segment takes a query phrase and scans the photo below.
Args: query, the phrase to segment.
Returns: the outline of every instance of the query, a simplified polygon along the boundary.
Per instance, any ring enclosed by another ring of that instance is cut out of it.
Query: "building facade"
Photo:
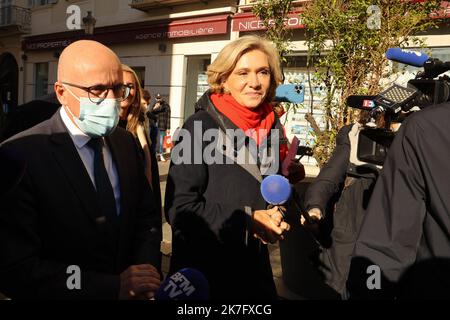
[[[23,88],[20,84],[24,81],[21,78],[23,65],[21,61],[21,57],[23,53],[22,48],[22,42],[23,36],[31,32],[31,11],[26,0],[0,0],[0,99],[2,107],[6,109],[10,107],[15,107],[20,99],[23,95]],[[8,101],[8,106],[5,105]]]
[[[171,118],[172,131],[181,126],[186,118],[194,113],[194,103],[207,88],[205,69],[229,41],[250,33],[260,34],[264,32],[262,24],[251,12],[251,0],[157,0],[0,0],[0,33],[1,95],[2,101],[9,100],[11,105],[21,104],[40,97],[52,92],[57,73],[57,61],[62,50],[72,42],[81,39],[93,39],[104,43],[117,53],[123,63],[130,65],[138,74],[144,87],[154,96],[159,92],[172,106]],[[306,49],[303,32],[303,26],[297,13],[304,1],[294,1],[294,8],[285,25],[293,29],[292,44],[293,51],[284,69],[286,81],[307,84],[306,61]],[[304,145],[312,142],[311,130],[303,117],[307,110],[301,110],[287,115],[286,129],[289,137],[296,135]],[[438,57],[445,61],[450,60],[450,28],[443,27],[426,35],[428,45]],[[96,21],[93,35],[86,34],[83,21],[89,11]],[[321,97],[319,91],[315,90],[314,105],[319,106]],[[319,108],[313,108],[320,125],[321,113]],[[308,90],[306,86],[305,105],[309,105]]]

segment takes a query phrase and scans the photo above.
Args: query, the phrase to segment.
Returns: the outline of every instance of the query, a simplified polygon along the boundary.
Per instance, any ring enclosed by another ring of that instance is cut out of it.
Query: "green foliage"
[[[285,19],[290,11],[292,0],[272,0],[268,1],[262,0],[257,0],[253,5],[253,13],[260,18],[264,25],[267,29],[266,33],[266,37],[275,44],[279,52],[281,61],[286,62],[285,55],[291,51],[289,40],[291,35],[291,31],[285,27]]]
[[[435,0],[430,0],[424,3],[399,0],[315,0],[309,2],[301,16],[303,23],[307,26],[305,30],[310,59],[314,67],[314,73],[315,85],[323,85],[327,93],[322,105],[325,111],[327,124],[326,130],[315,130],[317,144],[315,148],[315,154],[320,166],[329,158],[334,147],[336,133],[342,126],[354,122],[357,116],[356,111],[349,109],[345,102],[348,96],[356,94],[377,94],[383,87],[382,80],[387,78],[390,74],[387,61],[383,54],[389,47],[423,46],[423,40],[419,39],[416,35],[435,26],[437,21],[429,18],[430,13],[438,8],[441,1]],[[379,7],[379,15],[368,8],[373,4]]]
[[[313,128],[316,142],[314,155],[320,167],[328,160],[335,145],[335,137],[341,127],[357,120],[357,113],[349,108],[345,103],[348,96],[356,94],[375,94],[381,91],[385,85],[383,81],[393,72],[388,69],[388,62],[384,55],[387,49],[393,47],[424,46],[423,40],[417,37],[421,32],[437,27],[438,20],[430,19],[430,14],[439,8],[441,0],[428,0],[424,2],[401,0],[313,0],[305,4],[301,17],[305,28],[306,43],[308,47],[308,66],[314,66],[309,87],[319,86],[324,88],[326,94],[321,106],[324,110],[326,121],[325,131],[320,129],[311,115],[306,118]],[[292,0],[257,0],[253,7],[254,14],[259,17],[267,28],[266,37],[276,44],[283,62],[285,56],[290,50],[289,44],[291,35],[284,22],[292,8]],[[311,110],[314,97],[311,97]],[[296,109],[289,105],[288,109]]]

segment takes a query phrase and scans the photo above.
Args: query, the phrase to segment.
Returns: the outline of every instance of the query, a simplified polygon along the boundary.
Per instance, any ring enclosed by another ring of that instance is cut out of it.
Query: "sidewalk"
[[[289,290],[284,283],[282,277],[280,250],[278,243],[276,244],[272,244],[268,246],[270,254],[270,258],[274,279],[278,294],[281,299],[292,300],[304,300],[304,298]],[[170,225],[166,222],[163,216],[163,240],[161,246],[161,250],[163,254],[162,265],[162,270],[165,275],[168,273],[169,263],[171,251],[171,230]],[[164,205],[164,200],[166,185],[168,171],[169,169],[170,161],[163,162],[159,161],[158,164],[160,176],[160,181],[162,198],[162,202]],[[315,177],[318,172],[318,168],[315,167],[305,166],[306,176],[309,177]]]

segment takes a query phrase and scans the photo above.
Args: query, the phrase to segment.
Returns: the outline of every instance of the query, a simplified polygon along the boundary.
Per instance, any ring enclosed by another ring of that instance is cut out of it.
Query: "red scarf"
[[[215,107],[239,128],[244,131],[246,135],[254,139],[259,146],[273,126],[275,119],[274,113],[270,104],[265,102],[255,108],[248,108],[239,104],[230,94],[217,94],[215,93],[211,95],[211,100]],[[260,135],[260,129],[263,130]]]

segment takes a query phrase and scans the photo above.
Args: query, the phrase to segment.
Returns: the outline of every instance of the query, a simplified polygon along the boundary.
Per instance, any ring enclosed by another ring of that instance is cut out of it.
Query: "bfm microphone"
[[[165,279],[155,294],[155,300],[166,301],[170,300],[199,301],[204,301],[209,299],[209,284],[205,276],[198,270],[191,268],[183,268]]]
[[[417,67],[423,67],[425,63],[429,58],[427,55],[421,52],[407,50],[399,48],[391,48],[386,51],[385,55],[387,59],[409,65]]]

